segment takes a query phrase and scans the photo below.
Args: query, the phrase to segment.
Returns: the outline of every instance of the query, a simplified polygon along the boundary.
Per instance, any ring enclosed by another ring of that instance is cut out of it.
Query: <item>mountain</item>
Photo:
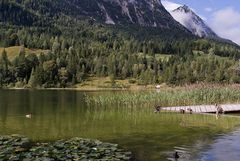
[[[83,14],[87,16],[90,16],[102,21],[108,24],[115,24],[120,25],[133,24],[148,27],[171,28],[178,28],[182,30],[184,30],[184,29],[179,23],[174,20],[171,16],[165,9],[161,3],[160,0],[99,0],[97,1],[93,1],[93,5],[94,5],[96,9],[92,11],[88,9],[83,10]],[[79,6],[84,6],[84,4],[79,4]]]
[[[195,35],[200,37],[204,37],[216,39],[219,39],[218,35],[209,27],[205,23],[202,19],[187,6],[185,5],[183,5],[172,11],[170,11],[171,14],[175,20],[176,20],[184,26]]]
[[[46,88],[71,86],[77,83],[82,83],[90,77],[110,77],[112,86],[121,87],[117,84],[113,83],[115,79],[132,79],[138,83],[144,85],[164,82],[173,84],[178,83],[193,83],[197,81],[217,81],[230,82],[235,72],[227,72],[233,74],[216,77],[212,73],[225,73],[219,70],[233,71],[234,67],[229,67],[227,63],[216,62],[215,66],[212,69],[212,61],[206,64],[201,58],[197,63],[195,58],[200,54],[207,54],[235,58],[237,61],[240,57],[240,50],[231,44],[208,39],[201,39],[193,34],[173,18],[166,10],[163,6],[160,0],[44,0],[0,0],[0,47],[2,47],[2,53],[0,57],[0,88],[9,86],[24,87],[42,87]],[[192,62],[204,65],[203,71],[196,69]],[[207,78],[200,73],[211,73],[211,78]],[[9,62],[8,55],[13,59]],[[226,64],[220,68],[219,64]],[[192,73],[196,73],[194,77]]]
[[[173,28],[179,29],[183,31],[185,30],[179,23],[175,21],[172,17],[165,9],[162,4],[160,0],[60,0],[56,1],[42,0],[30,0],[6,1],[1,0],[2,4],[0,8],[1,12],[0,19],[2,21],[8,21],[7,13],[10,13],[14,16],[16,12],[19,12],[20,8],[23,7],[23,14],[18,16],[18,20],[24,19],[24,17],[29,19],[27,24],[29,25],[29,22],[36,20],[36,18],[42,15],[49,16],[53,17],[59,15],[60,13],[69,16],[76,17],[80,17],[91,18],[94,20],[108,24],[115,25],[122,25],[131,24],[138,25],[146,27]]]
[[[94,35],[105,41],[107,40],[106,35],[110,35],[114,39],[127,39],[131,38],[143,41],[162,41],[166,42],[177,41],[196,37],[171,16],[169,12],[165,9],[160,0],[56,0],[52,1],[48,0],[0,0],[0,27],[3,33],[8,33],[8,29],[14,29],[13,31],[19,35],[19,31],[14,31],[24,29],[33,36],[37,37],[41,34],[49,35],[51,37],[60,36],[77,39],[84,37],[88,42]],[[7,35],[0,35],[0,46],[8,46],[15,44],[16,40],[10,41],[12,40],[6,41]],[[14,40],[16,35],[13,36]]]
[[[185,5],[184,5],[170,11],[168,7],[168,12],[170,13],[173,18],[190,31],[192,34],[201,38],[213,39],[214,41],[218,41],[218,42],[230,44],[235,46],[239,47],[239,45],[228,39],[223,38],[218,36],[204,21],[201,17],[196,14],[191,8]],[[164,5],[166,4],[164,3],[163,3]]]

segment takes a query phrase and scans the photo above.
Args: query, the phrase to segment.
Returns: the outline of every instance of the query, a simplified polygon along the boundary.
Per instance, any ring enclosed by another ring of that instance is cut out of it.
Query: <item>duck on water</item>
[[[31,119],[32,118],[32,114],[30,113],[31,114],[26,114],[25,116],[26,118]]]

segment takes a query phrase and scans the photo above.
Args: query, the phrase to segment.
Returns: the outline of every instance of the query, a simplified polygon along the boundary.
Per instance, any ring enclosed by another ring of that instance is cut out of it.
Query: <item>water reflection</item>
[[[135,107],[121,107],[117,106],[101,107],[88,107],[85,102],[85,95],[92,94],[102,94],[100,93],[88,93],[73,91],[27,91],[0,91],[0,134],[11,134],[16,133],[24,135],[38,141],[50,141],[58,139],[75,137],[92,138],[110,142],[117,143],[121,146],[134,152],[137,158],[142,161],[149,161],[164,160],[167,158],[172,158],[174,151],[179,151],[181,158],[178,160],[193,160],[200,157],[199,153],[210,146],[218,134],[223,134],[229,132],[239,123],[239,119],[235,118],[226,118],[222,117],[216,121],[215,116],[199,115],[186,115],[167,113],[154,113],[152,107],[142,107],[142,105]],[[33,114],[32,119],[26,119],[25,116],[28,112]]]
[[[239,161],[240,159],[240,142],[239,138],[240,134],[240,129],[238,130],[231,133],[231,134],[219,136],[210,147],[209,147],[205,149],[209,149],[206,151],[201,153],[200,160],[203,161],[230,161],[228,160],[235,161]]]

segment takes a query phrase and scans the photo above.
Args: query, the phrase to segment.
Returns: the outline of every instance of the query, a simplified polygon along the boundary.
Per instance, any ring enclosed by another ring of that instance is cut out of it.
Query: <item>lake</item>
[[[35,141],[53,141],[59,139],[65,139],[75,137],[90,138],[118,144],[123,148],[133,152],[137,160],[142,161],[172,160],[174,151],[178,151],[181,157],[179,160],[189,161],[194,160],[203,160],[210,161],[231,159],[232,161],[239,160],[240,156],[239,152],[240,148],[239,131],[240,117],[222,117],[218,119],[213,115],[195,115],[171,113],[162,112],[158,114],[154,113],[154,109],[145,105],[132,106],[128,107],[116,105],[117,106],[110,105],[105,107],[101,106],[88,105],[85,101],[86,95],[100,95],[104,92],[86,92],[62,90],[0,90],[0,135],[15,134],[20,134],[26,136]],[[25,115],[30,113],[34,116],[30,119],[26,119]],[[118,91],[106,91],[114,94]],[[228,145],[228,149],[224,148]]]

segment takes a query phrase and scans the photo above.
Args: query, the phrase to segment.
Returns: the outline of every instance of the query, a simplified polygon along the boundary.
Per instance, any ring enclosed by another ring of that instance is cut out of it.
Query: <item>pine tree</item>
[[[59,43],[59,39],[60,38],[56,37],[53,43],[52,48],[52,52],[55,54],[59,54],[61,46],[60,41]]]
[[[1,67],[0,70],[0,88],[4,87],[3,86],[3,75],[1,71]]]
[[[67,69],[70,74],[71,74],[71,78],[72,82],[76,82],[77,66],[76,58],[77,60],[75,49],[74,51],[73,47],[70,47],[69,49],[67,61]]]
[[[31,74],[29,79],[28,84],[31,88],[35,88],[38,84],[36,78],[36,73],[34,68],[32,68]]]
[[[3,72],[2,70],[3,74],[2,72],[3,77],[5,77],[9,74],[8,73],[10,62],[8,58],[8,56],[6,50],[4,49],[2,53],[1,59],[0,59],[2,66],[2,68]]]

